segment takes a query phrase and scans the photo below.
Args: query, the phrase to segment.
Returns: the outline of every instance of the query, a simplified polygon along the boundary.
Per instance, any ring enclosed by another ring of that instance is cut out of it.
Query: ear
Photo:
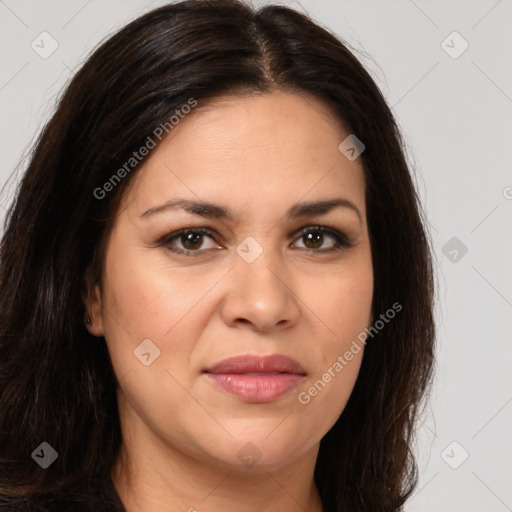
[[[104,336],[102,306],[102,295],[100,285],[98,284],[91,286],[87,284],[85,288],[85,293],[83,299],[86,313],[84,321],[86,329],[94,336]],[[89,317],[90,322],[86,321]]]

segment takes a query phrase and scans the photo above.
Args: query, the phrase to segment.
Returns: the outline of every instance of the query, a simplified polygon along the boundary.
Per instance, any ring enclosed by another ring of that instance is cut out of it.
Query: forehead
[[[197,106],[191,114],[185,117],[166,139],[164,144],[178,144],[195,143],[210,151],[218,144],[224,149],[229,149],[236,153],[258,150],[265,147],[277,147],[283,152],[292,147],[295,153],[300,147],[307,152],[314,148],[332,147],[346,130],[341,121],[323,101],[307,94],[275,92],[271,94],[240,95],[215,98]],[[193,141],[201,134],[208,134],[210,138]]]
[[[364,173],[360,159],[349,161],[337,148],[349,133],[326,104],[316,98],[300,94],[273,93],[271,94],[217,98],[197,107],[180,121],[163,141],[145,160],[127,197],[130,203],[136,198],[141,207],[155,201],[167,201],[173,196],[184,194],[192,199],[222,199],[243,205],[250,201],[269,207],[277,200],[281,201],[286,195],[292,203],[304,196],[309,200],[339,192],[350,195],[352,201],[364,206]]]

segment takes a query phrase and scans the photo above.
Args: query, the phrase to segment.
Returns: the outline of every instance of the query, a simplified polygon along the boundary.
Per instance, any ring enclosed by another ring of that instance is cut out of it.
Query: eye
[[[170,234],[165,236],[159,240],[158,244],[164,246],[171,251],[178,254],[189,256],[198,256],[205,251],[215,249],[223,249],[215,241],[215,235],[213,231],[207,228],[188,228]],[[297,248],[316,253],[326,253],[335,251],[350,247],[353,245],[349,238],[343,233],[335,229],[322,226],[310,226],[303,229],[299,234],[298,241],[302,241],[304,245]]]
[[[213,232],[208,229],[202,228],[196,229],[185,229],[164,237],[160,243],[173,252],[189,255],[193,253],[198,253],[210,249],[221,248],[213,240]],[[211,240],[210,245],[205,247],[205,237]]]
[[[348,237],[343,233],[335,229],[322,226],[311,226],[302,230],[298,240],[302,240],[304,244],[303,248],[309,251],[318,252],[329,252],[353,246]],[[327,247],[323,246],[327,242]],[[330,239],[331,243],[328,243]]]

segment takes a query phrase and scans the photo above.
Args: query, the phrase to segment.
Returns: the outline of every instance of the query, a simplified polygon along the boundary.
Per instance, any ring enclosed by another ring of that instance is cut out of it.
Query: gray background
[[[412,162],[417,170],[418,187],[428,215],[434,243],[438,276],[438,365],[436,383],[417,442],[421,474],[418,489],[406,508],[410,511],[512,511],[511,465],[512,447],[511,325],[512,315],[512,172],[512,0],[444,1],[410,0],[383,1],[303,0],[299,2],[278,2],[304,11],[368,55],[358,55],[381,87],[403,130]],[[55,97],[93,47],[101,40],[132,19],[165,1],[64,0],[56,1],[0,0],[1,67],[0,76],[1,133],[0,138],[2,160],[0,184],[8,183],[0,199],[2,218],[18,177],[13,173],[41,126],[53,111]],[[43,30],[49,32],[59,45],[53,54],[44,60],[30,46]],[[443,42],[455,30],[470,46],[454,59],[444,49],[454,54],[463,49],[463,40],[454,35]]]

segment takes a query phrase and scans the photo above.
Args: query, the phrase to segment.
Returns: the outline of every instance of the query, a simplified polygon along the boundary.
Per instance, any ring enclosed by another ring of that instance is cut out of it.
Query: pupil
[[[201,244],[201,239],[202,235],[200,234],[188,233],[190,234],[183,235],[182,242],[184,246],[188,249],[197,249]]]
[[[311,246],[307,244],[313,244],[314,248],[316,248],[322,245],[323,234],[316,232],[313,233],[308,233],[306,236],[306,246]]]

